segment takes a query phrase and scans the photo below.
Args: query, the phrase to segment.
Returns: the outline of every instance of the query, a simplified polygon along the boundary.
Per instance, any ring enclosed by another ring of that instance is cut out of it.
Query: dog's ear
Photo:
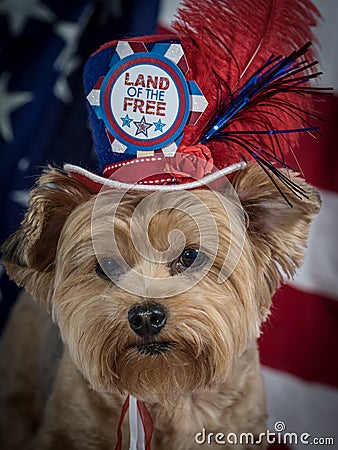
[[[247,220],[248,235],[252,242],[257,260],[257,267],[262,268],[262,274],[268,283],[270,297],[274,294],[283,279],[293,277],[296,270],[302,263],[307,242],[309,227],[314,215],[319,212],[321,202],[318,191],[293,172],[282,168],[282,172],[299,190],[300,194],[298,195],[287,187],[285,183],[273,176],[274,180],[281,192],[280,193],[270,178],[257,163],[250,163],[236,175],[233,181],[233,185],[244,208]],[[282,192],[290,202],[290,206],[281,193]]]
[[[35,188],[31,190],[29,207],[19,229],[8,238],[2,246],[2,261],[9,275],[19,286],[23,286],[36,298],[46,296],[46,290],[52,275],[55,255],[60,234],[66,220],[70,213],[80,204],[90,198],[91,194],[88,188],[62,171],[49,167],[40,178]]]

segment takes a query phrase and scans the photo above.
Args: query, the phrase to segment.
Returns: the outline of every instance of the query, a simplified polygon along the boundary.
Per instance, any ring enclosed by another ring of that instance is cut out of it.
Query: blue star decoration
[[[135,135],[136,136],[140,134],[144,134],[147,138],[148,136],[148,129],[153,125],[151,124],[146,122],[145,116],[143,116],[140,122],[134,122],[137,128]]]
[[[161,117],[157,122],[153,122],[153,124],[155,128],[154,132],[155,131],[159,131],[163,133],[163,128],[167,125],[161,121]]]
[[[129,116],[127,113],[125,117],[121,117],[120,119],[122,120],[122,127],[126,126],[130,128],[130,123],[133,122],[133,119],[129,118]]]

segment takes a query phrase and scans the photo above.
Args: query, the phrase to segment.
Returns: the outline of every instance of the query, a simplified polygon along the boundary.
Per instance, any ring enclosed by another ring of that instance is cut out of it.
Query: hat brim
[[[102,177],[78,166],[67,164],[64,165],[64,170],[71,176],[77,179],[90,188],[95,193],[99,192],[103,187],[122,190],[147,191],[152,191],[156,190],[161,191],[175,191],[195,189],[203,187],[208,187],[216,181],[233,173],[245,167],[247,163],[242,161],[212,173],[201,179],[186,183],[178,184],[149,184],[127,183],[116,180],[111,177],[109,178]]]

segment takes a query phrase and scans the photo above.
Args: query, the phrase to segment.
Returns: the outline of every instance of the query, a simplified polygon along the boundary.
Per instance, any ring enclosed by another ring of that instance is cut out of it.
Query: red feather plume
[[[227,124],[226,130],[232,137],[236,134],[256,130],[256,134],[247,133],[244,138],[228,138],[217,136],[208,143],[213,155],[215,165],[219,168],[238,162],[240,158],[249,159],[254,157],[247,149],[258,149],[272,156],[271,161],[283,163],[286,154],[296,144],[299,133],[275,134],[267,133],[276,130],[309,130],[312,104],[312,95],[317,89],[310,86],[309,80],[319,75],[311,62],[315,56],[313,47],[303,46],[308,41],[314,40],[311,28],[315,26],[320,18],[320,13],[310,0],[205,0],[201,1],[187,0],[179,10],[173,26],[183,44],[192,74],[209,102],[208,108],[195,127],[186,127],[182,145],[201,142],[207,128],[229,101],[242,93],[247,83],[255,84],[254,74],[260,73],[271,56],[285,58],[302,48],[297,54],[295,62],[291,64],[290,73],[274,82],[274,92],[271,91],[273,85],[268,84],[236,115]]]

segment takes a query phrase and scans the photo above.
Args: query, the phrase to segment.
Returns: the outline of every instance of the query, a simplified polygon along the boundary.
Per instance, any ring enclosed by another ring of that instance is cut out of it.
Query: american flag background
[[[0,207],[0,243],[17,229],[27,206],[28,192],[44,166],[49,163],[62,166],[66,161],[96,171],[96,161],[87,120],[87,114],[82,84],[82,70],[85,59],[104,42],[124,36],[138,36],[168,30],[179,0],[0,0]],[[309,136],[303,136],[297,155],[306,180],[319,188],[323,203],[321,211],[312,226],[305,263],[293,282],[283,287],[275,297],[271,317],[265,325],[260,342],[262,369],[266,385],[269,418],[267,427],[273,432],[276,422],[283,422],[286,432],[307,433],[313,437],[334,437],[334,445],[324,444],[319,448],[338,449],[338,238],[338,97],[334,95],[319,104],[321,116],[325,119],[321,127],[323,135],[315,140]],[[319,56],[324,74],[319,84],[338,88],[338,2],[334,0],[315,0],[323,17],[322,24],[314,31],[320,43]],[[0,266],[0,330],[4,326],[11,308],[19,292]],[[289,448],[304,449],[308,444],[288,444]],[[283,444],[274,444],[271,448],[288,448]]]
[[[155,33],[160,1],[154,0],[75,0],[70,2],[66,0],[0,0],[0,201],[1,206],[0,237],[1,243],[18,227],[28,202],[28,192],[44,166],[50,162],[62,167],[66,160],[95,171],[97,165],[88,123],[82,76],[84,63],[95,50],[104,42],[124,36],[138,36]],[[13,283],[9,283],[4,271],[0,268],[0,327],[4,325],[10,307],[18,294]]]

